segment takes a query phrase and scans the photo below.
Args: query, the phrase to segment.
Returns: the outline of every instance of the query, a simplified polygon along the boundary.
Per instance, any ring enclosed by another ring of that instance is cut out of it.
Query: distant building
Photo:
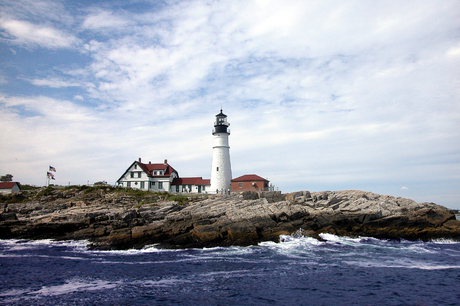
[[[138,161],[134,161],[117,181],[118,185],[125,187],[142,190],[176,192],[204,193],[210,190],[210,180],[204,180],[201,178],[196,177],[188,178],[179,178],[179,174],[173,167],[168,164],[167,160],[162,163],[142,163],[140,157]]]
[[[210,190],[210,179],[203,179],[200,177],[190,177],[186,178],[176,178],[172,181],[172,185],[171,190],[173,192],[200,193],[208,193]]]
[[[20,191],[20,183],[16,182],[0,182],[0,193],[3,194],[9,194],[16,193]]]
[[[244,191],[265,191],[269,190],[269,181],[257,175],[253,174],[247,174],[231,180],[231,191],[233,192]]]

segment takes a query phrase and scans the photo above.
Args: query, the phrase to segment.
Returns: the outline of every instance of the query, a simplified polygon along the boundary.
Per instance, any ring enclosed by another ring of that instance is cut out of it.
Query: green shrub
[[[30,185],[26,185],[28,184],[22,185],[21,183],[20,189],[23,190],[36,190],[41,188],[41,187]]]

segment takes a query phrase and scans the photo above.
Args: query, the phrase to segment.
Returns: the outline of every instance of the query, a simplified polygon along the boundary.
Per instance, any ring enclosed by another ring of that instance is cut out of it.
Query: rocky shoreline
[[[281,235],[289,235],[301,229],[303,234],[317,238],[319,233],[330,233],[342,236],[364,236],[391,239],[426,240],[442,238],[460,240],[460,223],[449,209],[433,203],[417,203],[413,200],[354,190],[314,192],[303,191],[286,194],[279,192],[246,192],[223,196],[210,195],[194,196],[174,196],[164,193],[138,193],[113,187],[87,188],[48,189],[30,195],[20,201],[4,200],[0,203],[0,239],[32,239],[89,240],[89,246],[100,249],[118,249],[139,248],[154,244],[166,248],[178,248],[252,245],[262,241],[279,241]]]

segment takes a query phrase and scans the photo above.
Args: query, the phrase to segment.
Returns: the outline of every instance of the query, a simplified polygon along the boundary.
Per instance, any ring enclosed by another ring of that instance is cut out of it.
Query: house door
[[[202,186],[198,185],[198,193],[201,193],[201,187]]]

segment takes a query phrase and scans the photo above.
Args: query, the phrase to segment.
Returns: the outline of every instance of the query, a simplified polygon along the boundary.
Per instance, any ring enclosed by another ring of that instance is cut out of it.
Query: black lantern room
[[[230,123],[227,122],[227,115],[224,114],[221,109],[219,114],[216,115],[216,121],[214,122],[214,126],[213,135],[217,133],[225,133],[230,134],[230,129],[229,131],[228,126],[230,126]]]

